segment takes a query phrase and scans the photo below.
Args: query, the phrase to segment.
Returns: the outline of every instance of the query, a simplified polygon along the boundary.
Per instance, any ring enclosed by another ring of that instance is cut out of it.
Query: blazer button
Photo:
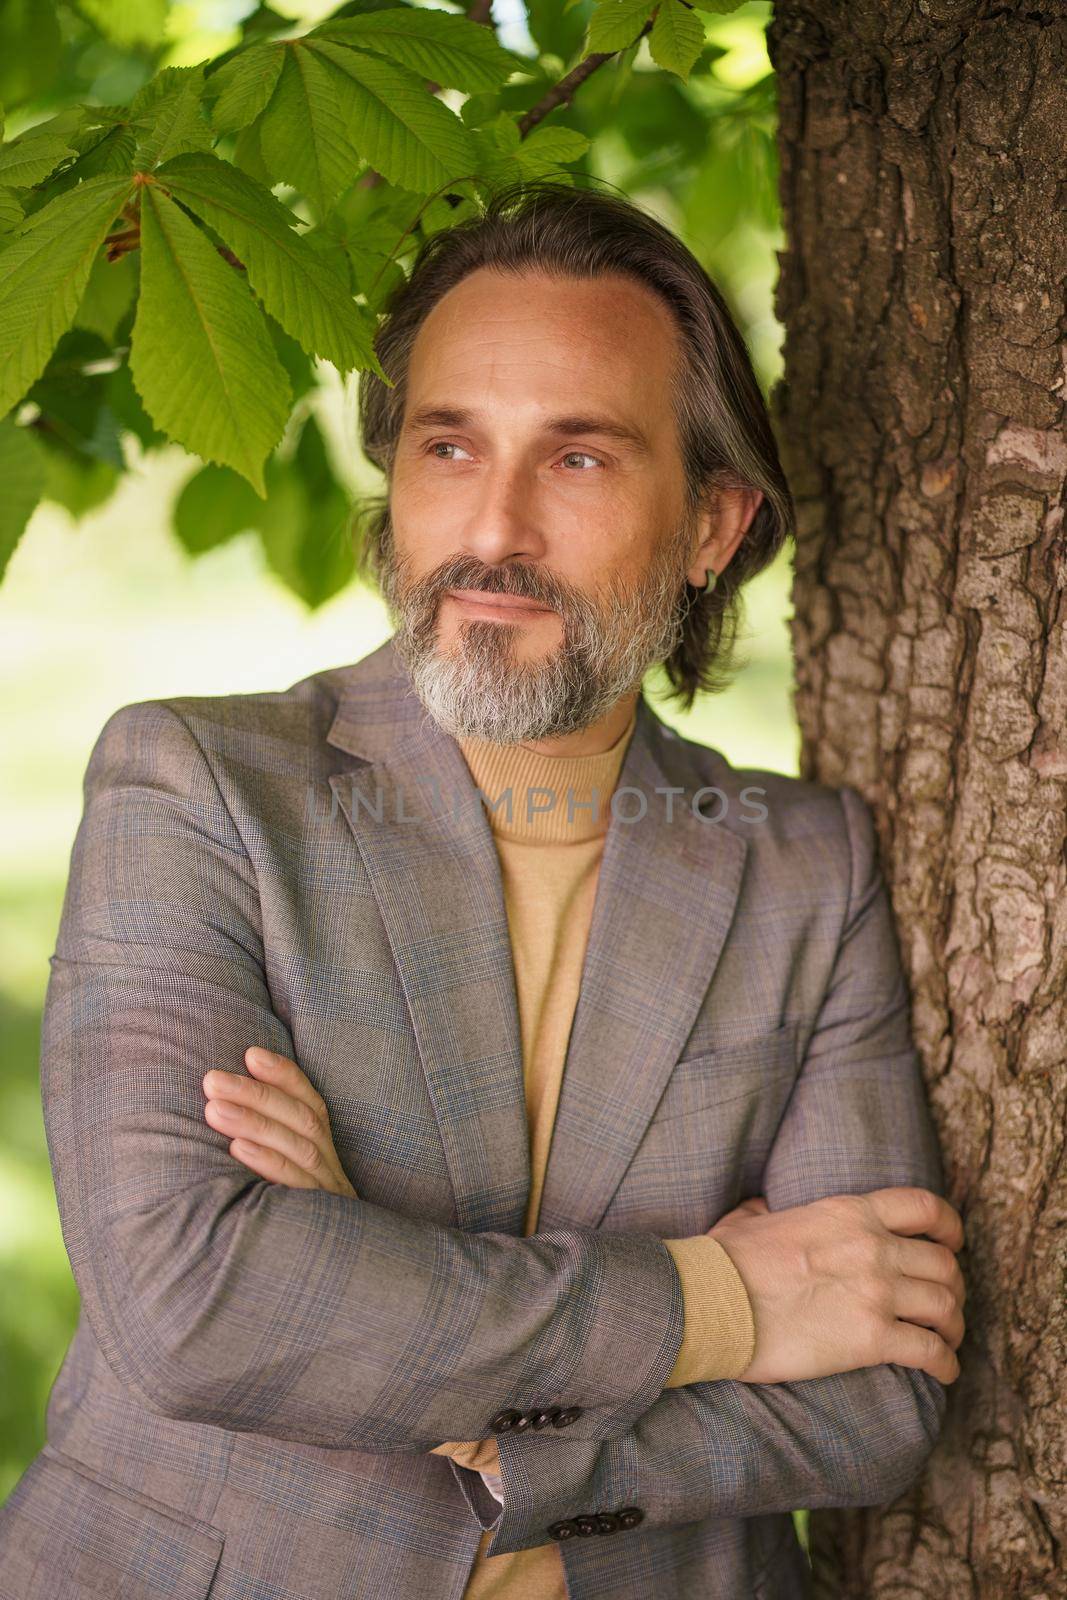
[[[583,1414],[583,1408],[576,1406],[557,1411],[553,1418],[553,1425],[558,1429],[569,1425],[578,1419]]]
[[[555,1418],[560,1412],[556,1409],[535,1411],[530,1414],[530,1426],[537,1431],[554,1422]]]
[[[548,1527],[547,1531],[552,1538],[561,1541],[570,1538],[575,1532],[575,1528],[571,1520],[566,1519],[554,1523]]]
[[[644,1511],[638,1507],[627,1507],[617,1514],[620,1527],[630,1529],[637,1526],[644,1519]]]
[[[493,1432],[500,1433],[512,1430],[523,1417],[523,1413],[513,1409],[506,1409],[501,1411],[493,1417],[490,1426]]]
[[[598,1512],[596,1516],[597,1530],[599,1534],[609,1534],[619,1530],[619,1519],[617,1514],[609,1512]]]
[[[532,1424],[532,1417],[535,1413],[519,1413],[518,1420],[514,1422],[510,1431],[520,1432],[529,1430]]]
[[[583,1536],[589,1536],[599,1532],[596,1516],[580,1515],[573,1519],[578,1535]]]

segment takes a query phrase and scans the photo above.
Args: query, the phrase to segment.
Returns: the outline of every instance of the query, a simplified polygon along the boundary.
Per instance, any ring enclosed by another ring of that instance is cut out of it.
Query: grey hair
[[[621,272],[655,292],[672,312],[681,337],[682,357],[671,376],[671,392],[684,468],[687,521],[722,488],[749,487],[761,490],[764,497],[743,539],[709,594],[683,580],[679,590],[679,641],[663,664],[675,698],[688,710],[698,691],[718,693],[732,682],[742,587],[774,560],[787,536],[795,538],[795,507],[781,464],[768,412],[743,339],[717,286],[686,246],[667,227],[621,195],[544,178],[512,184],[493,193],[479,213],[431,235],[418,252],[409,277],[389,295],[373,345],[393,388],[368,369],[360,374],[358,389],[360,442],[365,454],[390,480],[405,408],[407,372],[417,332],[436,303],[470,273],[484,267],[503,273],[541,272],[549,276],[587,278]],[[358,516],[368,518],[359,553],[360,571],[375,579],[390,532],[388,494],[368,498]]]

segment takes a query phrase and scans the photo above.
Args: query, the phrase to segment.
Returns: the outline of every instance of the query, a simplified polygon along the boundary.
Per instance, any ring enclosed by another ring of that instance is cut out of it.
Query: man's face
[[[412,354],[380,563],[383,594],[395,625],[395,644],[430,714],[450,733],[507,743],[563,735],[596,722],[674,648],[679,636],[684,577],[697,543],[696,520],[685,516],[684,473],[669,386],[680,343],[671,315],[652,292],[621,274],[589,280],[480,271],[469,275],[436,304],[418,332]]]

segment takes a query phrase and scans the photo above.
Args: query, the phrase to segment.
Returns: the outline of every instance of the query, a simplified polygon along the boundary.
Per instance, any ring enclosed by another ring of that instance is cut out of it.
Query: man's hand
[[[774,1213],[762,1197],[744,1200],[707,1231],[728,1251],[750,1295],[756,1328],[756,1353],[738,1381],[772,1383],[815,1378],[890,1362],[921,1369],[948,1385],[961,1371],[955,1353],[963,1337],[964,1278],[954,1254],[965,1243],[961,1216],[947,1201],[925,1188],[895,1186],[860,1195],[837,1195]],[[909,1236],[926,1233],[932,1243]]]
[[[231,1139],[230,1154],[263,1178],[291,1187],[316,1188],[355,1198],[356,1192],[343,1171],[335,1150],[326,1104],[293,1060],[258,1047],[250,1047],[244,1055],[251,1077],[215,1070],[205,1073],[202,1081],[207,1100],[205,1116],[210,1125]]]

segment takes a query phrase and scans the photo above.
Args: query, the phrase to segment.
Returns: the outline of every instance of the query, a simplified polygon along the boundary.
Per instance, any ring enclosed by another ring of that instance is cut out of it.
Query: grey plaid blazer
[[[530,1174],[516,994],[498,861],[486,813],[458,745],[425,716],[389,641],[359,663],[316,673],[282,692],[140,701],[113,713],[92,750],[42,1023],[42,1095],[63,1235],[82,1301],[79,1324],[47,1402],[47,1440],[0,1510],[0,1600],[459,1600],[482,1530],[496,1525],[489,1556],[558,1539],[571,1597],[605,1600],[787,1600],[806,1591],[791,1509],[884,1503],[914,1481],[943,1423],[945,1390],[921,1371],[887,1364],[808,1382],[756,1385],[726,1380],[663,1390],[684,1331],[680,1282],[662,1238],[702,1233],[744,1196],[764,1193],[772,1210],[896,1183],[943,1190],[939,1156],[909,1030],[907,997],[869,810],[857,792],[729,765],[720,753],[675,736],[641,700],[606,843],[537,1233],[521,1236]],[[250,1043],[291,1055],[322,1093],[356,1199],[268,1184],[241,1166],[204,1118],[203,1072],[240,1071]],[[442,1440],[490,1437],[504,1413],[569,1412],[566,1425],[499,1431],[503,1510],[475,1473],[429,1451]],[[573,1519],[637,1508],[605,1538]]]

